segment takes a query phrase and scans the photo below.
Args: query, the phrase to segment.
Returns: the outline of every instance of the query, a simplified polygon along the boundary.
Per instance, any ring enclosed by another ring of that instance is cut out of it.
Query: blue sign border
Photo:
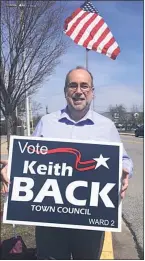
[[[8,175],[10,179],[11,168],[12,166],[12,160],[14,149],[14,141],[19,140],[19,141],[24,140],[37,141],[41,141],[62,142],[76,143],[85,144],[96,144],[100,145],[117,146],[119,149],[119,169],[118,178],[119,184],[118,189],[119,187],[118,194],[119,201],[117,212],[118,210],[118,227],[112,228],[114,227],[96,226],[77,225],[71,224],[64,224],[54,223],[34,222],[29,221],[11,220],[11,219],[7,217],[8,209],[8,207],[9,195],[4,205],[4,209],[3,222],[9,224],[31,225],[36,226],[57,227],[77,229],[96,230],[104,231],[121,232],[121,228],[122,210],[122,204],[119,191],[120,191],[121,187],[122,167],[122,161],[123,147],[122,143],[106,142],[99,142],[87,140],[83,141],[82,140],[68,139],[59,139],[34,137],[30,137],[24,136],[25,137],[19,136],[11,136],[10,141],[9,157],[8,164]]]

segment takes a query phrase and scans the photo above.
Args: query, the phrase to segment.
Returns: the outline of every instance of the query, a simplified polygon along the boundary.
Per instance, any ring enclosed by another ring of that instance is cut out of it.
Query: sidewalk
[[[2,143],[1,141],[0,147],[1,155],[7,155],[8,153],[7,145],[7,141],[3,141]]]

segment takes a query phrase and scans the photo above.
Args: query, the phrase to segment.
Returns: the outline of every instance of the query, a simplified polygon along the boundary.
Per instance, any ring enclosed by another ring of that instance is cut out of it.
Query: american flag
[[[75,43],[84,47],[90,50],[93,50],[100,53],[104,54],[114,60],[115,60],[119,53],[120,53],[120,49],[116,41],[107,25],[104,20],[99,14],[97,10],[94,7],[91,2],[85,2],[81,7],[76,9],[72,14],[72,15],[65,20],[64,27],[64,33],[72,39]]]

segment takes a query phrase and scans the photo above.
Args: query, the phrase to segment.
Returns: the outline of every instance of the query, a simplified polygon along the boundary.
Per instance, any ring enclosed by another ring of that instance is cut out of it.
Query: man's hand
[[[123,169],[122,177],[122,181],[121,194],[121,195],[122,200],[125,196],[125,193],[128,187],[129,175],[128,171],[125,169]]]
[[[8,161],[6,160],[0,160],[0,164],[2,165],[1,171],[0,175],[1,173],[1,178],[0,176],[1,180],[1,184],[2,182],[1,187],[1,193],[7,193],[8,191],[8,185],[10,182],[7,175],[7,167]]]

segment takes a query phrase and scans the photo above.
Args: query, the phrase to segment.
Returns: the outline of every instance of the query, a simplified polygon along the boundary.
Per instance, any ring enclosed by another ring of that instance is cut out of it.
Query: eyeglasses
[[[75,91],[77,91],[75,90],[79,87],[77,86],[80,86],[80,89],[83,91],[88,91],[93,87],[91,86],[90,86],[86,83],[83,82],[79,84],[75,82],[72,82],[67,85],[68,89]]]

